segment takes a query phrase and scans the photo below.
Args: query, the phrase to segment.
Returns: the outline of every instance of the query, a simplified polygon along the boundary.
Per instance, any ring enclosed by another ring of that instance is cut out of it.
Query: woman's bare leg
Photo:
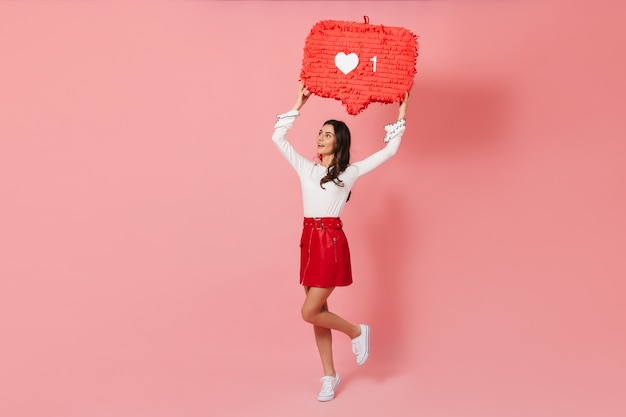
[[[315,325],[313,325],[314,333],[318,350],[322,363],[325,376],[336,376],[336,372],[334,368],[334,364],[332,348],[332,334],[331,329],[326,328]],[[328,311],[328,303],[326,302],[322,307],[322,311]]]
[[[334,376],[336,375],[334,368],[332,349],[332,336],[331,329],[340,331],[349,336],[351,339],[359,336],[361,332],[360,326],[351,324],[342,318],[328,310],[327,300],[334,288],[305,287],[306,297],[302,307],[302,316],[304,320],[314,325],[314,332],[318,349],[323,366],[325,375]]]

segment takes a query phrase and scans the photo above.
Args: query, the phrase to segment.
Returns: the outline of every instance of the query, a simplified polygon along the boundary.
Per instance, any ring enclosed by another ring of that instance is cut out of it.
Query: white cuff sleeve
[[[404,117],[396,122],[385,126],[386,134],[383,140],[386,143],[393,139],[398,137],[402,135],[402,134],[406,129],[406,122]]]
[[[293,109],[285,113],[277,115],[277,120],[274,126],[274,128],[285,127],[290,127],[292,126],[295,119],[300,114],[298,110]]]

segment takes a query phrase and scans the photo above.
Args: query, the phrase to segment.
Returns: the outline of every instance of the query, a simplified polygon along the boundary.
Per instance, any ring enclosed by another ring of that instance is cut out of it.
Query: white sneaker
[[[356,356],[356,361],[358,365],[364,364],[368,357],[369,351],[369,326],[366,324],[360,324],[361,331],[361,335],[353,339],[352,340],[352,346],[353,352]]]
[[[342,381],[340,377],[337,373],[335,377],[329,376],[324,376],[319,380],[323,383],[322,388],[318,396],[318,400],[323,402],[333,400],[335,393],[335,391]]]

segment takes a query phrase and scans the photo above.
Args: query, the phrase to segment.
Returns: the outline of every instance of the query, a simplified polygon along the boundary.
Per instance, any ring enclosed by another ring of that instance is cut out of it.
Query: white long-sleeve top
[[[378,167],[396,153],[401,142],[401,138],[406,128],[404,119],[399,120],[395,123],[385,126],[387,133],[384,139],[387,143],[385,147],[379,151],[360,161],[351,164],[337,177],[343,182],[343,186],[338,186],[332,181],[324,184],[324,189],[320,185],[320,181],[327,173],[327,168],[300,155],[287,140],[287,132],[293,125],[296,118],[300,113],[296,110],[292,110],[278,116],[272,139],[280,152],[297,172],[301,183],[304,213],[304,217],[340,217],[350,192],[357,179]]]

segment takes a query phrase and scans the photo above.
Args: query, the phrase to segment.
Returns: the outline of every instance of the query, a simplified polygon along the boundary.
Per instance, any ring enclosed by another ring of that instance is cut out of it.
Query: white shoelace
[[[330,376],[324,376],[319,380],[323,383],[322,388],[320,393],[323,394],[329,394],[333,393],[333,382],[336,379]]]

